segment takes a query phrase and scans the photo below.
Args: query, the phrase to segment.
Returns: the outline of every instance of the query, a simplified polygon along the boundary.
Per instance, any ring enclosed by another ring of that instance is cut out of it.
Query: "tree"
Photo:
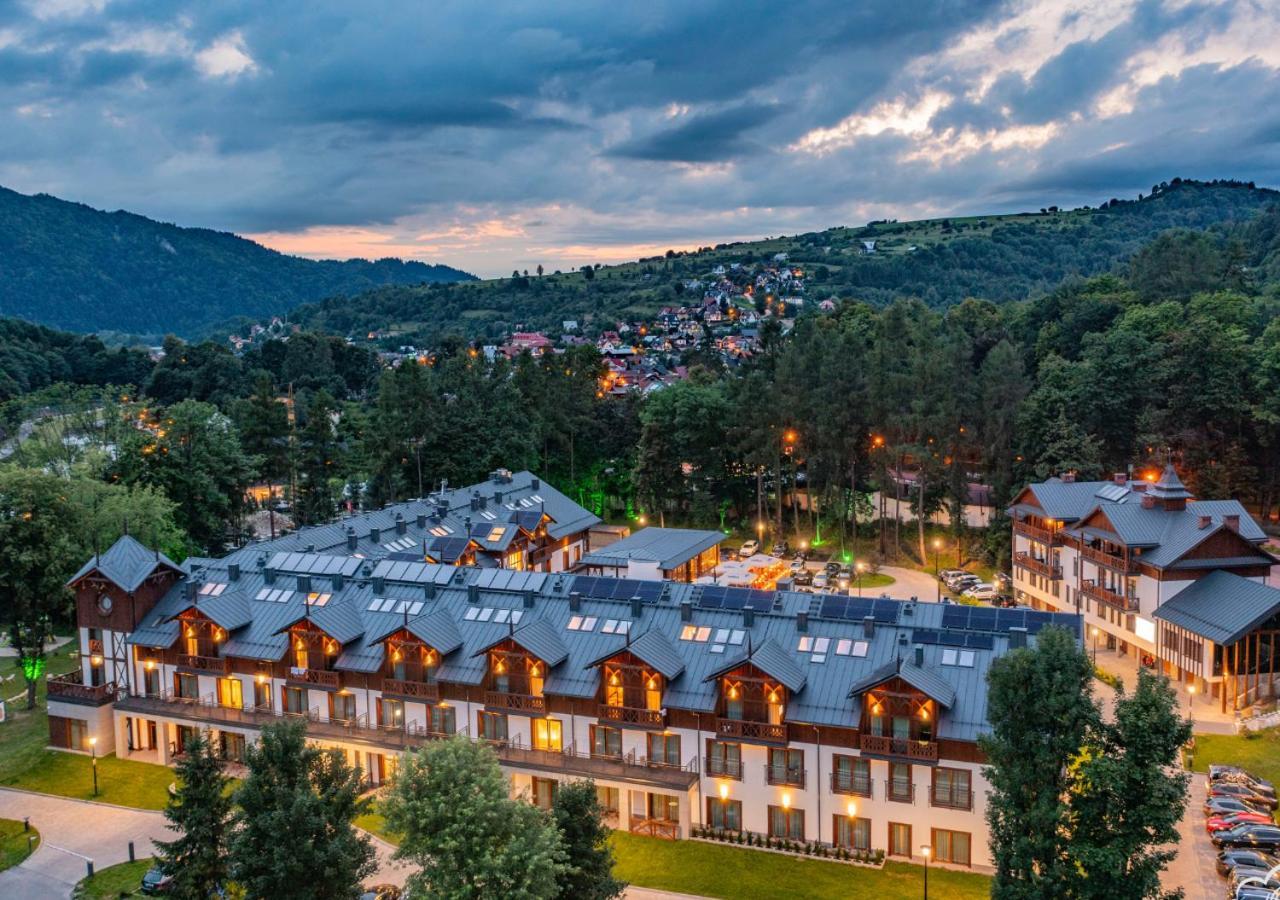
[[[279,481],[287,475],[289,464],[289,432],[288,409],[278,400],[271,376],[266,371],[258,371],[252,395],[235,403],[233,414],[245,452],[261,459],[258,474],[267,481]]]
[[[1181,891],[1163,891],[1160,882],[1161,872],[1176,854],[1177,824],[1182,815],[1190,776],[1179,767],[1179,752],[1191,736],[1191,723],[1180,715],[1175,690],[1166,679],[1140,668],[1135,692],[1128,696],[1118,691],[1113,720],[1099,723],[1094,736],[1073,761],[1069,788],[1071,840],[1068,853],[1080,873],[1073,886],[1073,896],[1090,900],[1143,900],[1181,897]]]
[[[527,803],[509,798],[506,783],[493,750],[485,745],[458,736],[405,755],[382,807],[389,827],[403,837],[394,857],[416,863],[420,868],[407,879],[407,886],[414,896],[463,900],[539,900],[556,897],[566,865],[560,834],[547,814]]]
[[[558,828],[567,857],[567,864],[559,879],[559,896],[576,900],[610,900],[621,895],[627,885],[613,877],[614,859],[609,840],[609,828],[603,823],[603,810],[599,802],[594,781],[584,780],[559,784],[552,807],[552,816]]]
[[[177,766],[177,790],[171,794],[164,812],[170,828],[180,834],[174,841],[155,841],[157,862],[162,870],[173,877],[169,893],[178,900],[205,900],[213,887],[225,884],[228,875],[227,850],[231,802],[222,765],[206,732],[199,732],[186,743],[184,754]]]
[[[362,800],[360,772],[349,765],[341,751],[321,749],[307,743],[302,722],[288,722],[264,726],[259,742],[246,748],[246,763],[250,773],[234,795],[238,809],[230,851],[231,876],[252,897],[270,897],[279,900],[347,900],[357,895],[363,880],[376,870],[374,851],[368,838],[355,832],[351,822],[368,808],[368,800]]]
[[[1047,628],[1038,633],[1034,647],[1017,649],[994,661],[988,674],[988,716],[992,731],[978,740],[989,764],[983,772],[991,786],[987,814],[995,873],[991,895],[998,900],[1022,900],[1067,896],[1072,877],[1069,847],[1067,789],[1072,779],[1065,763],[1076,756],[1097,723],[1098,712],[1091,698],[1092,665],[1072,634],[1059,628]]]
[[[297,491],[296,511],[301,522],[309,524],[328,521],[333,517],[337,501],[334,478],[340,470],[340,448],[337,443],[334,419],[337,415],[335,399],[326,391],[321,390],[312,395],[305,408],[305,421],[299,435],[297,456],[299,479]]]

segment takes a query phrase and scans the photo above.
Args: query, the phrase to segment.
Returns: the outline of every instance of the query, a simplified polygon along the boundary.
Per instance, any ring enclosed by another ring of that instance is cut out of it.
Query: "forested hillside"
[[[84,385],[140,385],[145,383],[152,369],[152,363],[146,354],[131,350],[107,348],[97,337],[79,335],[58,331],[19,320],[0,318],[0,403],[57,383]]]
[[[872,224],[721,246],[571,273],[513,273],[513,277],[461,284],[379,288],[354,299],[299,306],[292,317],[308,326],[352,336],[389,328],[428,344],[450,331],[469,337],[498,337],[520,326],[530,329],[556,329],[564,319],[576,319],[609,329],[619,319],[651,314],[662,305],[680,303],[683,280],[706,277],[717,265],[758,262],[786,252],[789,264],[803,268],[808,299],[862,300],[881,307],[896,298],[916,297],[932,308],[945,308],[971,296],[999,303],[1041,297],[1065,280],[1117,271],[1145,244],[1167,229],[1209,230],[1223,242],[1230,231],[1280,200],[1280,192],[1240,182],[1193,182],[1175,179],[1137,200],[1108,200],[1097,207],[1066,211],[1051,207],[1026,214]],[[1258,276],[1280,277],[1280,255],[1274,253],[1257,269]]]
[[[286,312],[301,302],[357,293],[385,284],[412,284],[465,280],[473,277],[451,267],[388,259],[379,260],[315,261],[284,255],[229,233],[169,225],[127,212],[106,212],[46,195],[27,196],[0,187],[0,313],[74,331],[111,331],[138,334],[198,334],[202,328],[239,316],[261,318]]]

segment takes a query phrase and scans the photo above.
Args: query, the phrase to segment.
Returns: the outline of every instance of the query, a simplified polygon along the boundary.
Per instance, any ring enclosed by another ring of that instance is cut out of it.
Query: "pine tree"
[[[613,877],[614,857],[608,840],[610,831],[603,821],[603,814],[593,781],[586,780],[559,784],[552,808],[552,816],[560,832],[562,842],[567,854],[567,866],[559,878],[560,897],[582,900],[608,900],[620,896],[627,885]]]
[[[227,779],[211,742],[206,733],[199,733],[186,744],[186,750],[177,767],[177,789],[170,797],[164,813],[169,822],[168,827],[181,835],[173,841],[155,841],[157,862],[162,870],[173,877],[169,894],[178,900],[204,900],[213,888],[226,882],[228,867],[226,855],[231,804],[227,789]]]

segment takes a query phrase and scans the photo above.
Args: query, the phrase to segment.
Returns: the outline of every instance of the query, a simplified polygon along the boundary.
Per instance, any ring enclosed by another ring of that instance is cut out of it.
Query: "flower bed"
[[[691,831],[690,839],[716,843],[725,843],[794,856],[815,858],[877,868],[883,868],[885,861],[885,852],[881,850],[862,851],[836,847],[814,841],[799,841],[771,837],[746,831],[737,831],[694,826]]]

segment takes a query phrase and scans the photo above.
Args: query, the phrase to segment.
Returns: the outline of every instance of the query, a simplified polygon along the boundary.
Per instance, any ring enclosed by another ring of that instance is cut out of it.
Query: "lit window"
[[[839,639],[835,651],[836,655],[847,656],[851,654],[852,644],[853,642],[849,639]]]
[[[703,626],[698,628],[694,639],[698,642],[706,642],[709,640],[711,633],[711,628],[708,626]]]
[[[331,593],[323,593],[313,592],[308,594],[307,599],[307,604],[311,606],[320,607],[324,607],[331,598]]]
[[[687,624],[683,626],[679,639],[687,641],[694,640],[697,630],[697,626],[691,624]]]
[[[812,638],[806,635],[799,638],[797,650],[800,652],[809,652],[812,648]]]
[[[223,583],[208,582],[200,585],[198,593],[201,595],[215,597],[220,596],[225,590],[227,585]]]
[[[618,624],[618,620],[611,619],[607,619],[601,627],[601,633],[611,634],[615,633]]]
[[[858,641],[854,644],[851,656],[857,657],[866,657],[868,650],[868,643],[865,641]]]
[[[578,615],[575,615],[570,618],[567,628],[570,630],[577,631],[581,629],[583,617]]]
[[[499,542],[503,537],[506,530],[505,526],[498,526],[491,528],[486,539],[489,542]]]
[[[593,631],[598,621],[596,617],[587,617],[582,621],[581,630],[586,631]]]

